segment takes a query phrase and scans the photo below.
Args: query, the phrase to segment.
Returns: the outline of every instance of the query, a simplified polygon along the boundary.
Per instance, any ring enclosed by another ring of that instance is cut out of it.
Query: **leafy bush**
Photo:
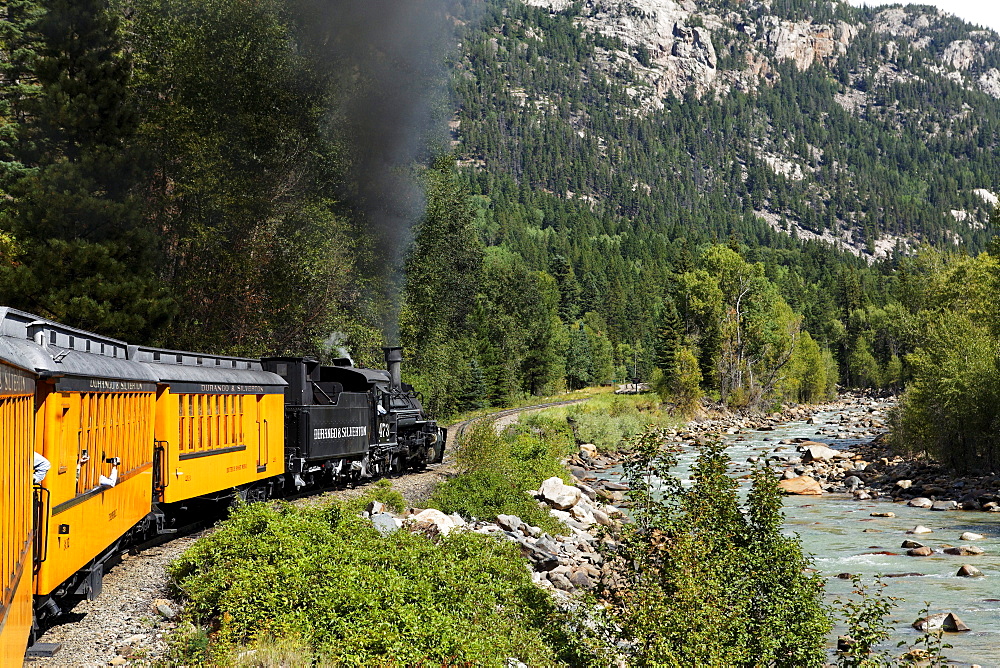
[[[462,473],[440,484],[427,504],[448,513],[456,512],[465,517],[492,519],[501,514],[511,514],[553,533],[566,531],[564,527],[537,504],[525,491],[538,488],[542,481],[551,477],[566,478],[567,473],[560,461],[572,447],[572,438],[565,425],[561,431],[552,427],[542,434],[516,433],[498,434],[491,422],[484,422],[477,425],[458,447],[456,458]]]
[[[836,599],[847,625],[847,647],[838,653],[837,662],[838,668],[887,668],[918,665],[924,668],[936,668],[950,665],[942,651],[952,646],[943,642],[942,631],[926,630],[901,656],[895,657],[891,651],[877,648],[889,639],[894,629],[886,620],[901,599],[887,594],[885,590],[888,586],[878,574],[871,585],[865,583],[859,574],[852,577],[852,597],[847,599]],[[907,645],[905,640],[896,644],[897,648]],[[922,618],[929,613],[926,607],[920,614]]]
[[[736,482],[726,474],[729,461],[720,443],[704,447],[692,471],[693,485],[687,489],[670,472],[676,461],[674,454],[662,452],[663,435],[651,429],[636,440],[633,457],[626,467],[633,504],[630,509],[635,522],[621,528],[619,549],[609,555],[624,583],[611,594],[614,634],[624,639],[629,660],[636,665],[725,666],[820,666],[824,664],[826,635],[832,625],[822,601],[822,581],[805,571],[809,563],[797,541],[781,534],[781,498],[773,474],[765,468],[758,469],[745,508],[739,502]]]
[[[185,616],[210,630],[211,646],[200,657],[208,663],[228,663],[243,647],[251,646],[307,648],[315,662],[349,666],[439,664],[502,666],[510,656],[535,666],[587,662],[547,595],[534,585],[515,546],[467,531],[431,539],[402,530],[382,537],[369,522],[338,505],[298,508],[285,504],[253,504],[237,507],[215,532],[200,540],[169,568],[174,585],[187,601]]]

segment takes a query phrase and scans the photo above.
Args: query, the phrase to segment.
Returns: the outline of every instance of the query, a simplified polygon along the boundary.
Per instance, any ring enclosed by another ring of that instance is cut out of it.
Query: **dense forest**
[[[799,0],[760,5],[708,2],[703,10],[727,18],[711,32],[719,80],[745,81],[755,43],[748,27],[784,21],[845,22],[858,27],[843,55],[800,68],[793,60],[771,59],[761,85],[663,94],[652,107],[639,105],[650,86],[639,74],[658,57],[640,45],[589,28],[583,2],[556,9],[502,0],[414,4],[390,21],[375,18],[399,8],[387,2],[356,12],[316,0],[209,1],[15,0],[0,11],[0,302],[87,329],[146,344],[246,355],[281,353],[335,356],[345,349],[363,364],[376,364],[378,345],[399,340],[408,350],[407,374],[438,416],[509,401],[515,397],[641,378],[684,411],[706,397],[735,407],[768,408],[778,401],[816,401],[843,386],[908,390],[903,406],[916,406],[900,424],[909,444],[938,451],[956,439],[983,444],[985,436],[965,436],[961,413],[930,406],[943,396],[955,338],[975,336],[978,373],[996,375],[992,316],[968,305],[991,294],[993,255],[983,254],[995,229],[982,191],[1000,190],[1000,103],[939,63],[955,39],[983,45],[992,35],[940,14],[916,41],[872,30],[877,10]],[[986,76],[1000,55],[985,48],[968,76]],[[408,22],[419,21],[421,39],[401,37]],[[774,155],[796,168],[778,170]],[[835,241],[848,231],[854,246]]]

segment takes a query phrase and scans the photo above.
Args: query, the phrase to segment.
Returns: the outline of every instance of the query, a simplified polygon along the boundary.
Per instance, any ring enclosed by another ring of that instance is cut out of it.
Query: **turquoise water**
[[[942,512],[913,508],[886,500],[856,501],[848,494],[827,494],[820,496],[787,496],[785,501],[786,529],[799,536],[805,551],[813,556],[814,566],[824,578],[827,602],[850,595],[852,582],[835,577],[842,573],[861,574],[868,583],[877,574],[921,573],[917,576],[885,578],[887,594],[901,599],[888,621],[896,629],[886,647],[894,650],[898,641],[914,642],[922,635],[911,627],[923,608],[929,608],[931,613],[949,611],[958,615],[972,630],[961,634],[947,633],[944,641],[954,646],[944,653],[956,665],[1000,666],[1000,513],[952,511]],[[836,449],[850,449],[859,439],[838,439],[816,434],[822,429],[829,428],[843,411],[817,412],[815,425],[792,421],[769,431],[726,435],[727,452],[734,463],[732,473],[739,475],[750,470],[746,461],[749,456],[767,457],[776,448],[793,453],[795,446],[778,444],[783,439],[804,437],[827,444]],[[931,557],[908,557],[900,546],[908,538],[936,549],[946,545],[974,544],[986,550],[981,556],[949,556],[937,552]],[[676,473],[685,481],[697,452],[694,448],[684,448]],[[956,577],[960,565],[967,563],[974,565],[986,575],[981,578]],[[983,534],[985,538],[971,543],[958,538],[965,530]],[[931,528],[934,533],[910,536],[904,533],[918,524]],[[846,630],[839,624],[831,636],[831,659],[838,635]],[[895,518],[872,518],[871,512],[894,512]],[[750,482],[740,481],[744,491]],[[884,551],[896,554],[872,554]]]

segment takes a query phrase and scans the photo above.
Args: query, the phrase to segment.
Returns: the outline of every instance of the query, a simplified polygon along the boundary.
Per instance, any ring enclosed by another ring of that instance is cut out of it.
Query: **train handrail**
[[[35,545],[34,554],[34,563],[36,567],[46,561],[48,550],[48,520],[51,503],[51,491],[44,487],[33,484],[35,517],[34,536]]]
[[[154,494],[162,494],[169,485],[169,476],[166,469],[166,449],[169,445],[169,441],[158,440],[154,440],[153,461],[154,483],[153,488]]]

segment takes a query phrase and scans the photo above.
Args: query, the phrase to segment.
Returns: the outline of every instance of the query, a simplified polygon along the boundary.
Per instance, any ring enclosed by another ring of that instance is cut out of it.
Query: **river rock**
[[[907,551],[907,556],[920,557],[926,556],[930,556],[933,554],[933,550],[929,547],[925,546],[920,547],[911,549]]]
[[[820,485],[814,478],[807,476],[800,476],[793,478],[779,481],[778,485],[786,494],[799,495],[820,495],[823,493]]]
[[[595,524],[596,520],[593,515],[590,509],[587,508],[582,501],[573,507],[570,511],[573,518],[582,523],[588,526]]]
[[[901,548],[906,548],[908,549],[924,547],[922,543],[915,541],[907,539],[902,542]]]
[[[624,492],[629,490],[628,486],[624,484],[618,483],[611,481],[605,481],[603,485],[605,489],[613,492],[616,491],[620,491]]]
[[[592,510],[592,515],[595,521],[600,525],[609,527],[613,526],[613,522],[607,514],[603,510],[597,509]]]
[[[953,500],[940,500],[934,502],[930,510],[937,511],[947,511],[956,510],[958,507],[958,503]]]
[[[895,513],[891,512],[873,512],[869,514],[872,517],[888,518],[892,518],[896,517]]]
[[[908,500],[907,505],[911,507],[922,508],[931,508],[933,504],[931,500],[925,497],[918,497]]]
[[[965,532],[960,536],[960,540],[973,541],[983,539],[984,535],[971,532]]]
[[[576,587],[582,589],[591,589],[594,585],[594,584],[587,572],[582,569],[574,569],[569,576],[570,582]]]
[[[971,545],[965,546],[949,547],[944,549],[944,553],[951,555],[962,556],[976,556],[984,554],[985,551],[977,546]]]
[[[903,480],[899,480],[894,484],[901,489],[908,489],[913,485],[912,480],[907,479]]]
[[[598,457],[598,452],[597,448],[594,444],[588,443],[584,443],[579,446],[579,454],[590,459],[594,459]]]
[[[852,492],[862,486],[863,482],[859,477],[853,475],[847,477],[842,481],[847,490]]]
[[[841,453],[825,445],[817,444],[805,446],[802,450],[802,461],[806,463],[816,461],[826,461],[834,458],[841,454]]]
[[[564,484],[560,478],[556,477],[552,477],[544,481],[540,487],[539,492],[543,499],[550,505],[560,510],[565,510],[571,508],[580,501],[582,493],[578,488]]]
[[[924,632],[928,631],[941,630],[952,632],[961,632],[970,631],[970,628],[963,623],[958,616],[950,612],[945,613],[939,613],[920,618],[914,622],[912,626],[919,631]]]
[[[974,566],[969,564],[965,564],[961,566],[956,575],[960,577],[982,577],[984,576],[983,572]]]
[[[921,525],[917,525],[912,529],[906,531],[906,534],[927,534],[932,533],[932,530],[926,527]]]
[[[572,583],[566,575],[562,573],[549,573],[548,576],[549,581],[558,589],[565,591],[570,591],[574,588]]]

